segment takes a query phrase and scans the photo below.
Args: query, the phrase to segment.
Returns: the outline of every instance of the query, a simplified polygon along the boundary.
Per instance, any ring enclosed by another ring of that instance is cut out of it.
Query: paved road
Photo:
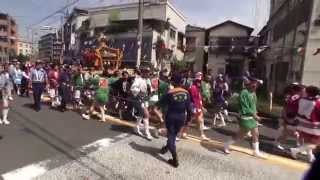
[[[115,137],[121,133],[117,131],[110,131],[112,125],[103,124],[93,121],[85,121],[81,119],[79,115],[71,112],[62,113],[53,111],[45,107],[38,113],[30,108],[31,99],[17,98],[13,102],[14,104],[9,115],[9,119],[13,123],[9,126],[0,126],[0,134],[5,137],[0,142],[0,147],[1,151],[0,156],[0,172],[1,174],[18,168],[34,162],[49,158],[58,154],[68,154],[68,152],[74,149],[90,143],[104,137]]]
[[[89,154],[88,156],[70,162],[60,167],[48,172],[37,178],[37,180],[54,180],[59,179],[78,180],[123,179],[138,180],[143,179],[166,180],[177,179],[192,180],[197,179],[202,180],[259,180],[269,180],[273,179],[282,180],[301,180],[302,172],[274,165],[266,164],[263,160],[259,160],[249,156],[245,156],[241,154],[234,153],[228,156],[217,150],[196,145],[192,142],[188,141],[182,141],[178,143],[178,152],[180,156],[180,167],[176,169],[168,165],[166,162],[170,155],[159,155],[158,152],[164,141],[163,139],[150,142],[137,136],[132,136],[110,146]]]
[[[242,154],[234,153],[227,157],[219,151],[208,146],[196,144],[186,141],[179,142],[179,151],[181,155],[182,166],[176,171],[165,163],[163,158],[157,155],[158,150],[164,142],[164,138],[150,142],[131,134],[131,129],[120,126],[113,126],[106,123],[103,124],[95,121],[83,121],[78,114],[71,112],[61,113],[44,107],[42,111],[37,113],[30,108],[31,99],[23,98],[16,98],[9,117],[12,122],[11,126],[1,126],[0,131],[4,138],[0,143],[1,152],[0,171],[3,179],[27,179],[41,175],[38,179],[152,179],[231,179],[300,179],[302,171],[279,166]],[[211,130],[206,132],[211,138],[222,141],[227,139],[237,128],[236,124],[230,124],[227,128]],[[275,130],[266,126],[262,128],[263,143],[269,148],[268,142],[271,142]],[[243,142],[238,145],[250,148],[249,142]],[[258,166],[260,171],[255,171]]]

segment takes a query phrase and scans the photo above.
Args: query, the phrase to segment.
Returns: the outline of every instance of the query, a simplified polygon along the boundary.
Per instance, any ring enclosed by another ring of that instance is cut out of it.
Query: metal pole
[[[139,0],[139,8],[138,15],[139,23],[138,27],[137,42],[138,47],[137,52],[137,58],[136,67],[139,68],[141,63],[142,46],[143,28],[143,15],[144,13],[143,8],[144,0]]]
[[[64,22],[65,14],[63,13],[61,20],[61,27],[62,25],[61,30],[61,42],[62,44],[60,58],[60,64],[63,64],[64,50]]]
[[[32,51],[33,51],[31,55],[31,60],[35,59],[34,58],[34,32],[32,28],[31,30],[31,37]]]

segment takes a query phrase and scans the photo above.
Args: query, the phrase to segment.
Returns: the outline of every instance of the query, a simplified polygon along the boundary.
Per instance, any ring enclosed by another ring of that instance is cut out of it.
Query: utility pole
[[[61,18],[61,45],[62,43],[60,58],[60,64],[63,64],[64,54],[64,22],[65,14],[64,12]]]
[[[143,8],[144,4],[144,0],[139,0],[139,8],[138,15],[139,23],[138,27],[137,42],[138,47],[137,52],[137,58],[136,67],[139,68],[141,64],[142,51],[143,33],[143,16],[144,12]]]

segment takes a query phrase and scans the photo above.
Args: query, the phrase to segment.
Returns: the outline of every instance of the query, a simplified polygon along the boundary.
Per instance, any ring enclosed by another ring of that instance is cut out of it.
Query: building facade
[[[231,21],[226,21],[207,29],[192,26],[188,26],[186,34],[187,38],[186,51],[185,60],[194,63],[194,71],[202,71],[211,70],[212,75],[216,75],[219,73],[226,74],[231,78],[240,76],[249,69],[249,65],[253,58],[252,55],[255,49],[255,44],[251,35],[253,29],[247,26]]]
[[[206,53],[204,50],[204,46],[207,45],[206,38],[206,29],[200,27],[188,25],[186,29],[186,41],[185,60],[188,62],[193,63],[193,69],[195,72],[199,72],[203,71],[204,67],[204,59],[207,59]]]
[[[261,78],[266,79],[269,90],[281,95],[283,89],[288,83],[299,82],[308,85],[320,85],[320,81],[318,77],[320,74],[320,66],[316,59],[318,57],[313,55],[319,46],[320,47],[319,25],[316,23],[320,13],[319,4],[319,0],[271,0],[270,20],[260,33],[260,45],[269,47],[263,52],[259,56],[256,63],[260,64],[259,71],[263,73]]]
[[[18,41],[17,48],[17,52],[18,56],[20,54],[25,56],[29,56],[33,54],[33,52],[32,43],[22,39],[19,39]]]
[[[0,13],[0,57],[1,61],[4,60],[6,61],[9,60],[9,56],[13,56],[17,54],[17,25],[15,20],[10,15],[2,13]]]
[[[219,74],[217,73],[227,74],[230,78],[242,76],[245,71],[249,70],[249,64],[252,59],[249,58],[250,49],[254,48],[251,39],[251,33],[253,32],[253,28],[231,21],[227,21],[212,27],[207,30],[208,39],[210,48],[208,52],[208,56],[207,69],[211,69],[213,74]]]
[[[87,47],[94,47],[94,39],[101,35],[105,36],[108,41],[108,46],[115,48],[121,48],[124,52],[123,60],[125,64],[135,64],[137,59],[137,38],[138,16],[138,3],[130,3],[126,4],[86,9],[89,13],[83,17],[82,25],[75,31],[75,35],[69,34],[66,36],[75,36],[78,42],[78,44],[75,51],[79,53],[82,50]],[[156,65],[160,63],[158,57],[160,57],[156,48],[156,44],[161,41],[166,49],[171,55],[163,59],[174,59],[183,60],[184,56],[185,40],[186,20],[182,13],[177,10],[169,1],[163,0],[161,1],[144,2],[144,12],[143,16],[144,20],[142,51],[142,62],[151,63],[152,65]]]
[[[53,33],[48,33],[48,34],[41,36],[38,44],[39,48],[39,58],[44,61],[48,62],[52,62],[57,63],[61,62],[62,58],[62,42],[60,38],[57,38],[57,34]]]

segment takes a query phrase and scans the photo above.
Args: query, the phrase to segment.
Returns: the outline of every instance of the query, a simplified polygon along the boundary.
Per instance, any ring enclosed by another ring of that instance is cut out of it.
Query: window
[[[184,38],[184,34],[179,32],[178,35],[178,39],[177,48],[181,50],[184,50],[184,43],[183,42]]]
[[[5,25],[0,25],[0,32],[7,32],[8,31],[8,27]]]
[[[194,37],[187,37],[186,40],[186,50],[187,52],[191,52],[196,50],[196,39],[198,38]]]
[[[5,36],[0,36],[0,42],[8,42],[8,38]]]
[[[170,38],[174,40],[175,40],[176,36],[176,31],[172,29],[170,29]]]

